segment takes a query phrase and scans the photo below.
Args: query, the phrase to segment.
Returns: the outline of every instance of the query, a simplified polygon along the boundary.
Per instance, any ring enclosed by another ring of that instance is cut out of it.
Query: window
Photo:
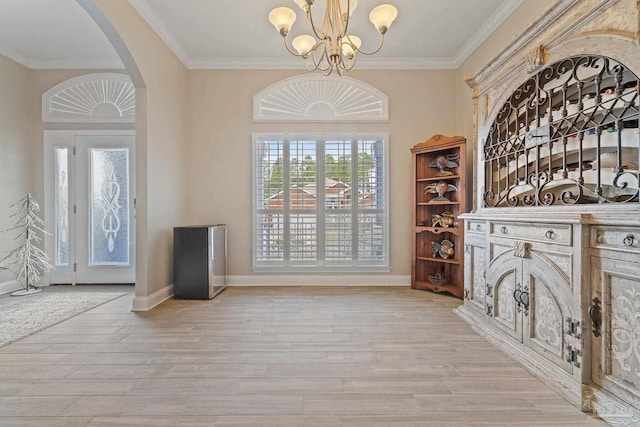
[[[340,135],[287,135],[262,134],[254,135],[253,154],[254,167],[253,190],[253,270],[294,271],[389,271],[388,243],[387,136],[378,134]]]

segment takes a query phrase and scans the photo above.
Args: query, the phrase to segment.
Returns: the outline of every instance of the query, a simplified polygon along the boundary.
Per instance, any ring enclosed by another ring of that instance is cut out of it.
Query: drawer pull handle
[[[529,306],[530,302],[529,295],[529,289],[527,285],[526,284],[523,290],[522,291],[521,296],[520,298],[523,306],[523,310],[526,317],[529,315]]]
[[[545,236],[549,239],[554,239],[555,234],[553,230],[548,230],[547,232],[546,230]]]
[[[480,224],[476,224],[476,230],[480,231],[481,230],[481,226]]]
[[[593,305],[590,306],[588,311],[590,318],[592,322],[592,331],[595,337],[599,337],[601,334],[602,323],[601,302],[597,296],[593,298]]]
[[[516,286],[516,288],[513,293],[514,300],[516,301],[516,309],[518,313],[520,313],[522,309],[522,289],[520,284],[518,283]]]
[[[630,247],[633,245],[635,238],[635,236],[631,234],[629,234],[624,238],[623,243],[625,246]]]
[[[500,228],[500,232],[503,234],[507,234],[508,230],[507,227],[503,226]]]

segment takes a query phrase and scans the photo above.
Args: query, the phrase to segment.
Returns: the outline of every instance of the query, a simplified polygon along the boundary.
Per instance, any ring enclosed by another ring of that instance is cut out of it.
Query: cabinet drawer
[[[564,245],[572,245],[572,225],[542,224],[503,222],[492,222],[490,226],[490,231],[491,235],[496,236],[517,239]]]
[[[607,249],[631,251],[640,252],[640,229],[630,227],[608,226],[597,226],[591,228],[591,236],[590,240],[592,248]]]
[[[486,222],[484,221],[472,220],[466,220],[465,223],[467,227],[467,231],[469,232],[478,233],[482,233],[484,234],[487,228]]]

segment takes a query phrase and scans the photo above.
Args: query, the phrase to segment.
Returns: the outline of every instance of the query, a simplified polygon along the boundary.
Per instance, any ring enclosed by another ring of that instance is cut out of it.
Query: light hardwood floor
[[[574,408],[513,361],[489,345],[451,312],[461,301],[445,296],[402,288],[310,288],[277,287],[271,288],[229,288],[212,301],[168,301],[148,313],[131,313],[132,293],[0,349],[0,426],[261,426],[376,427],[443,426],[588,426],[605,425]]]

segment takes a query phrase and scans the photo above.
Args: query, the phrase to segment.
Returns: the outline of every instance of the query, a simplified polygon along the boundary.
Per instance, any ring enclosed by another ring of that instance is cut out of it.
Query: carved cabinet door
[[[539,255],[532,251],[530,257],[523,260],[523,287],[521,297],[521,303],[523,319],[523,344],[571,374],[574,368],[579,368],[582,360],[579,330],[575,332],[575,338],[565,326],[565,319],[571,319],[575,317],[570,309],[572,298],[570,285],[558,270],[556,265],[547,258]]]
[[[519,341],[522,341],[522,317],[517,306],[514,298],[522,289],[522,265],[521,260],[513,256],[513,251],[505,251],[495,257],[490,263],[487,270],[486,281],[486,291],[487,289],[486,304],[487,313],[491,318],[491,322],[495,327]],[[492,250],[497,249],[493,245]]]
[[[471,235],[471,237],[466,237],[465,247],[464,274],[465,275],[464,282],[467,287],[465,290],[465,297],[469,302],[471,307],[479,311],[486,313],[486,296],[487,292],[486,273],[487,260],[486,257],[486,244],[484,240]]]
[[[592,380],[606,390],[635,407],[640,407],[640,265],[632,262],[596,257],[592,257],[592,305],[590,311],[591,322],[592,362]]]

